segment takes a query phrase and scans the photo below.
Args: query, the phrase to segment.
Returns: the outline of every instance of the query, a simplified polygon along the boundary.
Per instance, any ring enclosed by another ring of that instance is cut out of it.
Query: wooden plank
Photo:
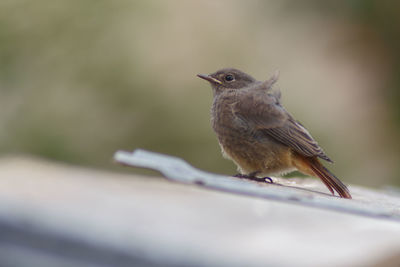
[[[346,266],[350,265],[367,266],[393,259],[400,253],[400,224],[397,220],[358,215],[325,208],[317,208],[285,201],[215,190],[193,184],[171,183],[164,178],[113,173],[69,166],[38,160],[13,158],[0,160],[0,266],[269,266]],[[304,189],[249,183],[267,191],[274,190],[300,191],[298,197],[307,199],[311,195],[346,203],[347,201],[316,192],[323,189],[316,180],[287,179],[286,184]],[[399,204],[400,197],[355,186],[350,186],[356,202],[371,201],[384,194],[386,202],[377,199],[384,210]]]

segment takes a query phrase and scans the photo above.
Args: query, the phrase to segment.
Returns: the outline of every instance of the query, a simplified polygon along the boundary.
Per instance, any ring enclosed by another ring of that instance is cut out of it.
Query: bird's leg
[[[263,178],[256,177],[257,173],[259,173],[259,171],[255,171],[247,175],[238,173],[239,174],[234,175],[234,177],[243,178],[243,179],[247,179],[260,182],[273,183],[273,180],[269,177],[261,177]]]

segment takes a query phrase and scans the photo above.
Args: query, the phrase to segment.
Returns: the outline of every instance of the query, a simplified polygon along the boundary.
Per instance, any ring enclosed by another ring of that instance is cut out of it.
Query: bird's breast
[[[234,94],[228,94],[230,95],[215,96],[211,111],[211,118],[212,126],[217,135],[222,134],[233,134],[238,131],[241,132],[245,131],[247,127],[246,123],[242,121],[234,115],[233,110],[233,106],[237,103],[237,99]]]
[[[242,150],[247,150],[250,143],[256,142],[253,137],[250,129],[246,122],[235,116],[232,110],[232,105],[234,105],[236,101],[235,96],[221,96],[214,99],[214,101],[211,112],[211,118],[212,126],[217,136],[218,140],[225,155],[231,158],[235,158],[236,154],[240,154]]]

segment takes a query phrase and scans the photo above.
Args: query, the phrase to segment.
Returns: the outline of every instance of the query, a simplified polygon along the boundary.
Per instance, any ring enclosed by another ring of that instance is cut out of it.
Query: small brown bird
[[[319,158],[332,162],[306,129],[286,111],[280,102],[280,91],[272,91],[272,87],[278,78],[277,73],[267,81],[262,82],[239,70],[231,68],[226,68],[209,75],[199,74],[198,77],[207,80],[212,86],[214,98],[211,113],[212,126],[217,135],[224,156],[232,160],[238,167],[240,173],[238,177],[254,179],[268,175],[285,173],[297,170],[308,175],[319,177],[333,195],[335,190],[342,198],[351,198],[349,191],[345,185],[326,168],[320,163]]]

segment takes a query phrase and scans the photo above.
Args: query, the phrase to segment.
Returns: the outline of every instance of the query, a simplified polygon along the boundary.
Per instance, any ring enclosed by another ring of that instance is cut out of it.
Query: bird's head
[[[207,74],[198,74],[197,76],[203,79],[208,81],[211,85],[214,91],[214,95],[220,93],[225,90],[234,89],[238,90],[249,86],[256,82],[257,82],[254,78],[247,74],[239,70],[232,68],[226,68],[217,71],[211,74],[205,75]]]

